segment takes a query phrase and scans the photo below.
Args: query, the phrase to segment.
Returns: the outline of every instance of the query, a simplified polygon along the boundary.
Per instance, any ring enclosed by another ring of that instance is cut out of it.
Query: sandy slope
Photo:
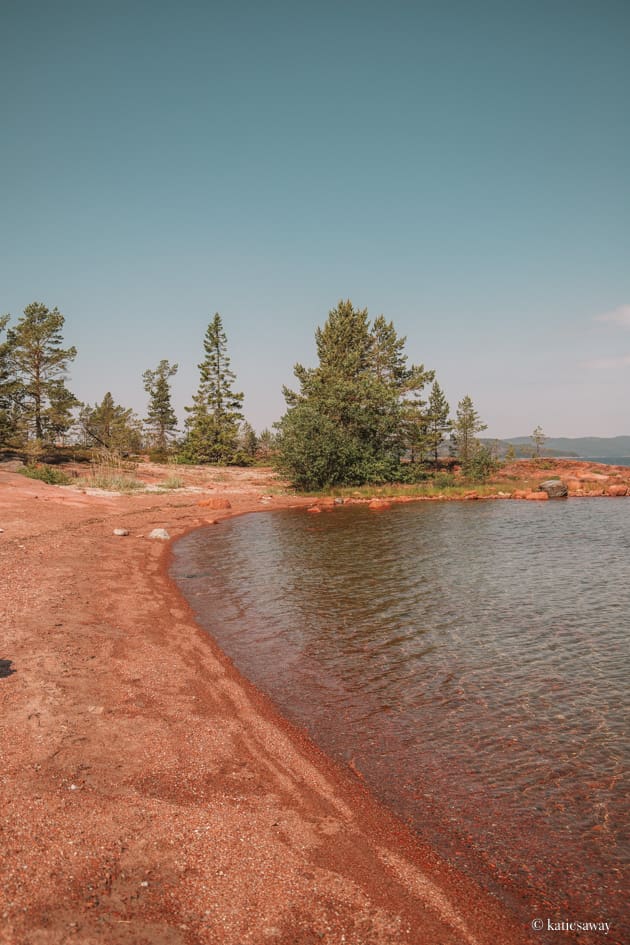
[[[211,495],[228,495],[233,509],[218,513],[199,506],[199,493],[101,497],[36,483],[0,470],[0,733],[3,760],[0,772],[0,942],[22,945],[75,942],[115,945],[165,945],[169,943],[377,945],[531,942],[528,931],[516,928],[497,903],[469,881],[443,865],[369,796],[353,773],[337,768],[242,678],[195,623],[189,609],[167,576],[169,544],[146,538],[152,527],[164,526],[174,537],[209,520],[237,512],[304,504],[304,500],[277,497],[260,500],[269,482],[253,473],[215,484]],[[129,528],[129,537],[113,537],[113,527]]]

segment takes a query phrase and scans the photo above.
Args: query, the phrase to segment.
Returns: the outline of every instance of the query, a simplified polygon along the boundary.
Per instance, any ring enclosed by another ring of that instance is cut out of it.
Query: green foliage
[[[247,421],[243,421],[239,430],[238,441],[238,451],[246,462],[246,465],[251,465],[255,461],[258,448],[258,438],[252,426]]]
[[[319,365],[309,370],[298,363],[293,371],[300,385],[299,391],[283,390],[288,409],[278,426],[276,465],[299,488],[314,489],[342,484],[394,481],[400,473],[400,459],[406,448],[405,418],[409,399],[415,397],[433,374],[420,366],[408,366],[404,350],[405,339],[398,337],[392,323],[379,316],[371,327],[366,309],[355,309],[348,299],[331,311],[325,324],[315,334]]]
[[[6,339],[0,343],[0,445],[9,442],[16,432],[16,386],[11,368],[9,354],[9,345]],[[0,316],[0,339],[9,321],[9,315]]]
[[[200,374],[200,383],[191,407],[186,408],[189,416],[186,422],[187,433],[182,452],[182,459],[195,463],[212,463],[227,465],[237,462],[242,456],[239,446],[239,425],[244,418],[242,412],[243,394],[233,391],[235,376],[230,367],[230,360],[227,354],[227,339],[220,316],[217,312],[208,326],[204,340],[205,357],[199,366]]]
[[[51,485],[67,485],[73,480],[61,470],[46,464],[28,465],[16,471],[20,474],[34,480],[38,480]]]
[[[436,468],[439,460],[438,452],[440,447],[452,429],[452,423],[449,418],[450,408],[445,396],[438,382],[436,380],[432,387],[427,407],[426,420],[426,439],[428,449],[432,455]]]
[[[167,359],[162,359],[155,370],[148,370],[143,373],[144,388],[149,396],[149,402],[147,416],[145,423],[151,445],[165,456],[168,452],[170,442],[176,434],[177,426],[177,418],[172,406],[169,379],[177,373],[178,364],[170,365]]]
[[[445,471],[440,471],[435,474],[432,480],[432,483],[435,488],[440,490],[456,486],[456,479],[452,472]]]
[[[465,475],[471,480],[477,482],[485,482],[501,465],[492,451],[484,444],[477,443],[476,447],[473,451],[464,469]]]
[[[469,475],[472,461],[479,448],[479,444],[476,438],[476,434],[486,429],[486,425],[482,423],[470,397],[466,395],[458,404],[451,440],[463,469],[464,475]]]
[[[76,347],[62,348],[62,331],[65,320],[57,308],[50,310],[41,303],[33,302],[27,307],[15,326],[8,330],[4,359],[12,377],[12,399],[15,409],[15,423],[26,439],[34,436],[39,441],[50,442],[56,437],[64,435],[72,424],[72,409],[80,404],[64,384],[69,362],[76,358]]]
[[[86,405],[80,409],[78,421],[82,441],[87,445],[95,445],[101,449],[118,451],[122,453],[136,453],[142,450],[142,430],[140,420],[130,408],[125,408],[115,403],[111,393],[107,391],[101,403],[93,406]]]

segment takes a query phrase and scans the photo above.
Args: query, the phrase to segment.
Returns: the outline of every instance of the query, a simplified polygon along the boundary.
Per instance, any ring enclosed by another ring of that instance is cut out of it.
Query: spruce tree
[[[451,438],[465,475],[469,473],[476,451],[480,447],[475,435],[488,427],[481,421],[470,397],[467,395],[458,403],[455,421],[453,425],[453,433]]]
[[[15,326],[9,329],[7,337],[9,363],[16,380],[16,395],[21,403],[20,420],[27,437],[34,436],[37,441],[50,440],[53,436],[65,433],[72,423],[72,409],[80,404],[66,386],[65,381],[68,365],[76,356],[76,347],[62,348],[62,331],[65,320],[57,308],[50,310],[42,303],[34,302],[27,307]]]
[[[177,425],[177,418],[172,406],[169,379],[177,373],[178,364],[170,365],[167,359],[162,359],[155,370],[146,370],[143,374],[144,389],[149,396],[149,403],[145,424],[151,444],[163,457],[167,454],[170,440],[176,435]]]
[[[200,371],[200,383],[191,407],[186,408],[189,415],[186,425],[188,430],[184,448],[184,457],[192,462],[225,465],[237,462],[239,458],[239,424],[244,419],[242,411],[243,394],[232,390],[236,377],[230,366],[230,361],[227,351],[227,338],[220,314],[216,312],[207,329],[204,340],[205,357],[198,366]]]
[[[452,424],[449,418],[450,408],[445,396],[438,382],[436,380],[432,387],[427,406],[426,419],[426,435],[427,445],[433,456],[435,467],[439,465],[439,448],[452,428]]]

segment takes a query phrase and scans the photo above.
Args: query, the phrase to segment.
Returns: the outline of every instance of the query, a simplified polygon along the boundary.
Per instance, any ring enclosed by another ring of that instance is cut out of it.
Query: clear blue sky
[[[181,365],[173,389],[180,418],[196,386],[203,334],[214,311],[222,313],[247,416],[259,431],[283,413],[282,383],[291,383],[293,362],[314,363],[314,330],[341,297],[393,319],[414,359],[434,369],[452,405],[469,392],[493,436],[527,435],[538,423],[551,435],[628,434],[630,430],[630,6],[627,0],[504,0],[312,2],[127,2],[3,0],[0,24],[1,173],[0,310],[17,316],[34,299],[59,308],[66,316],[65,338],[79,348],[70,383],[78,397],[94,403],[109,389],[118,401],[144,412],[141,372],[165,357]]]

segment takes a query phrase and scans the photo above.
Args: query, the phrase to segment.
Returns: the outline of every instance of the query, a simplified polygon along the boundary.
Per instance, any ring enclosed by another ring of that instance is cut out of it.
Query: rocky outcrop
[[[606,489],[606,494],[619,497],[628,495],[628,485],[621,483],[608,485]]]
[[[561,479],[550,479],[540,483],[539,489],[545,492],[549,498],[557,498],[566,497],[568,494],[568,486]]]

